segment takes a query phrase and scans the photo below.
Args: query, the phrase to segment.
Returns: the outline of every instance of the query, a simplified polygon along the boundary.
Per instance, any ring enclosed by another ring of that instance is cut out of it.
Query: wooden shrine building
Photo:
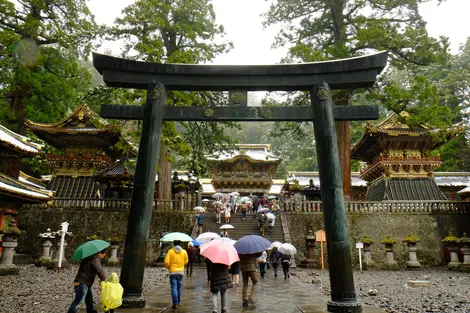
[[[210,166],[212,178],[211,182],[215,191],[220,192],[231,192],[236,191],[243,195],[253,194],[258,195],[267,195],[271,188],[273,183],[272,178],[281,162],[280,158],[272,153],[270,144],[237,144],[234,149],[224,151],[207,157]]]
[[[352,147],[351,158],[365,161],[367,166],[361,171],[360,178],[368,182],[368,186],[365,200],[370,201],[395,200],[446,200],[446,198],[435,182],[433,172],[441,165],[440,156],[431,157],[430,152],[441,144],[430,134],[439,132],[423,124],[413,129],[402,121],[408,117],[406,113],[399,115],[392,113],[381,122],[376,125],[366,124],[365,131],[359,141]],[[454,131],[440,131],[449,139],[457,132]]]
[[[18,210],[23,204],[46,203],[52,200],[52,193],[44,188],[39,181],[35,181],[32,177],[20,172],[20,176],[15,177],[5,174],[8,173],[9,160],[33,157],[40,154],[43,147],[43,145],[32,142],[29,138],[15,133],[5,127],[0,125],[0,203],[0,229],[7,227],[10,221],[18,219]]]
[[[124,161],[115,164],[118,160],[123,159],[123,154],[113,147],[122,137],[118,124],[111,124],[103,119],[86,104],[81,104],[68,116],[59,122],[51,124],[46,124],[27,121],[26,126],[30,129],[40,138],[61,151],[60,155],[48,153],[46,161],[52,173],[52,177],[47,187],[54,192],[54,199],[60,198],[65,199],[91,199],[102,198],[111,194],[116,195],[112,191],[116,191],[116,186],[126,186],[123,188],[127,193],[130,181],[131,169],[117,175],[116,169],[123,169]],[[102,178],[111,178],[109,184],[99,185]],[[123,180],[118,182],[120,174]],[[119,191],[118,196],[123,194]],[[98,179],[94,180],[96,174]],[[105,190],[109,187],[109,191]]]

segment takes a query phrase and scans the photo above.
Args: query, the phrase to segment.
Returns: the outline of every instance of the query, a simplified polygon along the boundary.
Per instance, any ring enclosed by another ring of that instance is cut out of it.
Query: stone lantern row
[[[15,249],[18,245],[18,237],[22,234],[21,230],[17,228],[15,221],[12,221],[7,228],[1,231],[2,236],[2,253],[0,267],[0,276],[5,275],[17,275],[19,271],[18,267],[13,262],[13,258],[15,253]],[[37,265],[51,268],[56,266],[59,258],[60,243],[62,234],[62,229],[54,232],[49,228],[43,233],[39,234],[42,246],[42,254]],[[107,265],[114,266],[118,265],[119,261],[117,257],[117,251],[121,240],[119,237],[115,236],[109,239],[111,246],[111,257],[107,260]],[[68,244],[67,239],[73,236],[72,232],[66,232],[64,238],[64,251]],[[67,267],[68,263],[64,254],[62,261],[62,267]],[[94,235],[87,238],[88,240],[99,239],[94,237]]]

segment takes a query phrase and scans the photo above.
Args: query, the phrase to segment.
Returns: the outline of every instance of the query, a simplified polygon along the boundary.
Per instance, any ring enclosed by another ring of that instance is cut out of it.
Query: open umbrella
[[[230,195],[237,196],[241,195],[237,192],[233,192],[231,193],[230,194]]]
[[[195,247],[197,247],[203,244],[204,243],[197,241],[195,238],[192,242]]]
[[[239,254],[249,254],[261,252],[268,249],[271,245],[271,243],[266,239],[265,238],[258,235],[246,235],[239,239],[234,245],[234,246]]]
[[[257,211],[257,213],[269,212],[270,209],[266,207],[261,207],[263,208],[259,208]]]
[[[207,199],[203,199],[202,202],[210,202],[212,200]]]
[[[219,199],[224,196],[224,194],[219,192],[214,194],[213,195],[212,197],[216,199]]]
[[[238,200],[239,203],[243,203],[249,201],[251,201],[249,197],[243,197]]]
[[[213,239],[218,239],[222,238],[216,233],[212,232],[205,232],[201,234],[195,239],[198,241],[204,243],[206,243],[212,240]]]
[[[269,196],[268,199],[271,200],[277,199],[277,196]]]
[[[199,212],[204,212],[206,211],[205,208],[204,208],[200,206],[197,206],[193,208],[194,211]]]
[[[102,240],[91,240],[81,245],[75,250],[71,259],[73,261],[80,260],[95,254],[105,249],[109,246],[110,246],[110,243]]]
[[[293,255],[297,253],[297,251],[295,247],[292,244],[288,243],[283,243],[279,248],[278,246],[278,251],[282,253],[282,254],[289,255]]]
[[[225,224],[219,227],[221,228],[218,229],[234,229],[235,227],[233,225],[229,224]]]
[[[160,240],[162,242],[171,242],[176,240],[184,242],[192,242],[193,240],[190,236],[184,233],[178,232],[172,232],[163,236]]]
[[[271,248],[279,248],[282,244],[282,243],[278,241],[274,241],[271,245]]]
[[[200,254],[206,257],[214,263],[230,265],[240,260],[237,251],[231,243],[217,240],[212,244],[208,243],[204,245],[209,245],[203,250],[201,250]]]
[[[213,202],[213,205],[220,205],[224,204],[220,201],[217,201]]]
[[[268,219],[276,219],[276,216],[272,213],[267,213],[266,216]]]

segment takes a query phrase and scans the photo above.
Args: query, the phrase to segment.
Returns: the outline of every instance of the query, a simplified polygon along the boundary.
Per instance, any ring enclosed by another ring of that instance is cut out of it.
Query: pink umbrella
[[[203,245],[207,245],[204,250],[201,250],[200,254],[206,257],[211,261],[215,263],[230,265],[240,260],[239,259],[238,254],[232,243],[217,240],[213,240],[214,243],[210,242]]]

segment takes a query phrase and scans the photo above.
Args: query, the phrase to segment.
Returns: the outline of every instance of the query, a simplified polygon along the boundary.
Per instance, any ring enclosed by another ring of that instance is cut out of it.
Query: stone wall
[[[85,242],[87,237],[95,233],[105,240],[116,235],[124,239],[126,235],[129,210],[93,210],[80,208],[70,209],[72,208],[62,209],[56,208],[50,209],[22,208],[19,213],[19,223],[18,227],[26,232],[20,238],[17,253],[31,254],[35,257],[40,256],[42,250],[38,234],[45,232],[48,227],[53,231],[59,230],[62,222],[67,221],[69,224],[69,230],[74,236],[68,240],[68,246],[65,257],[70,260],[71,255],[76,247]],[[158,211],[154,210],[152,216],[150,231],[150,236],[147,255],[148,262],[155,260],[159,252],[159,240],[162,232],[175,231],[184,232],[190,234],[192,230],[191,212],[177,211]],[[118,250],[118,256],[122,258],[123,248]]]
[[[380,264],[386,255],[384,247],[380,242],[385,236],[389,235],[398,242],[394,247],[394,257],[403,269],[407,260],[406,245],[401,241],[410,233],[421,239],[417,254],[422,266],[436,266],[445,265],[445,248],[441,241],[450,229],[456,236],[461,237],[464,231],[470,234],[470,215],[454,213],[442,214],[405,213],[375,214],[361,213],[359,214],[347,214],[353,264],[359,268],[358,254],[355,243],[365,236],[369,236],[374,242],[372,246],[372,260]],[[306,253],[305,240],[304,238],[310,228],[314,232],[324,228],[322,213],[289,213],[287,219],[292,243],[297,247],[299,252],[297,256],[298,261],[305,257]],[[316,267],[320,267],[320,243],[316,243],[315,252]],[[324,244],[325,258],[325,263],[327,262],[326,249]]]

